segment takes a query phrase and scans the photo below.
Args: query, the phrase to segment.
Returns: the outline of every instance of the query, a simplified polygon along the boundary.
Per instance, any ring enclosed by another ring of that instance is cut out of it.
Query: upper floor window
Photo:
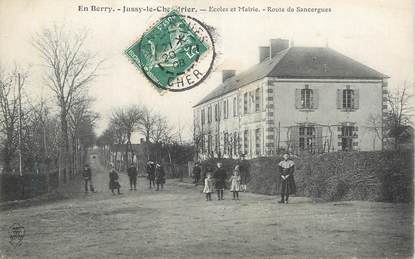
[[[212,121],[212,108],[210,105],[208,108],[208,123],[211,123]]]
[[[358,89],[351,89],[349,85],[345,87],[347,88],[345,89],[338,89],[337,96],[337,108],[340,109],[347,110],[351,110],[358,109],[359,107],[359,93]]]
[[[354,91],[351,89],[345,89],[343,90],[342,99],[342,104],[343,108],[350,109],[352,109],[354,106]]]
[[[317,109],[318,107],[318,97],[319,99],[318,93],[318,89],[310,89],[308,84],[302,89],[296,89],[296,94],[295,98],[296,106],[297,109]]]
[[[257,88],[255,91],[255,112],[259,112],[260,110],[260,98],[261,94],[260,92],[260,88]]]
[[[205,110],[203,109],[201,109],[201,124],[204,125],[205,123]]]
[[[227,98],[224,102],[223,100],[223,115],[224,119],[227,119],[229,116],[229,108],[228,101]]]
[[[233,100],[233,116],[236,117],[237,115],[237,97],[234,97]]]
[[[248,112],[248,92],[246,92],[245,91],[243,100],[244,102],[244,114],[247,114]]]
[[[219,121],[220,120],[219,115],[219,109],[218,104],[215,104],[214,107],[215,121]]]

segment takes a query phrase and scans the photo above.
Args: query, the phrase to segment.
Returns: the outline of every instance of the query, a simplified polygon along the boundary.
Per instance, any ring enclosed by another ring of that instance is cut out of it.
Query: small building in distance
[[[246,71],[236,74],[234,70],[224,70],[222,83],[193,107],[194,116],[195,142],[198,158],[203,159],[212,157],[253,158],[263,156],[268,156],[287,151],[294,153],[309,152],[313,153],[339,151],[366,151],[381,150],[383,143],[378,137],[383,125],[370,125],[369,117],[383,118],[387,106],[383,97],[387,94],[387,76],[328,47],[290,47],[287,39],[271,39],[269,46],[259,47],[259,63]]]

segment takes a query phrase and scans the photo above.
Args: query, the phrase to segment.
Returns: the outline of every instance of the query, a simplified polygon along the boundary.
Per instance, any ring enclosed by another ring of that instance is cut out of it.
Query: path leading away
[[[108,189],[108,172],[94,159],[92,165],[97,193],[84,194],[80,192],[72,198],[30,207],[0,211],[0,255],[7,257],[18,257],[25,256],[43,258],[49,257],[92,258],[150,258],[158,257],[181,258],[250,258],[254,256],[258,258],[282,255],[313,256],[377,256],[410,255],[412,251],[412,220],[411,205],[401,204],[364,202],[313,203],[305,198],[295,197],[290,204],[277,204],[277,197],[246,193],[242,193],[240,202],[231,200],[231,193],[225,192],[225,201],[216,201],[206,202],[198,187],[175,180],[168,180],[165,191],[159,192],[149,190],[145,178],[140,178],[137,192],[130,192],[127,187],[129,181],[125,175],[121,175],[122,195],[112,195]],[[9,244],[9,228],[15,222],[25,227],[25,236],[21,245],[16,248]]]

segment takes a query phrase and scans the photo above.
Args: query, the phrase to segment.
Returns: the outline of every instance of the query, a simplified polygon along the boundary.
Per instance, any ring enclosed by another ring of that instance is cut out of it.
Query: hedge
[[[335,152],[316,155],[306,154],[293,158],[296,165],[295,176],[298,196],[306,196],[325,201],[358,200],[398,202],[411,202],[413,195],[413,151],[384,151],[382,152]],[[249,169],[250,177],[248,184],[248,191],[256,193],[271,195],[279,194],[280,190],[278,167],[281,157],[265,157],[244,161]],[[229,175],[234,165],[239,161],[230,159],[221,159]],[[218,159],[212,159],[203,163],[203,168],[214,166]]]

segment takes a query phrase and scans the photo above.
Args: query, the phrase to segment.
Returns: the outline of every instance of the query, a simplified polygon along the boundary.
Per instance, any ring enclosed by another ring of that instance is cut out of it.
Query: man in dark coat
[[[193,167],[193,172],[194,182],[196,186],[200,180],[201,174],[201,170],[200,163],[198,162],[196,162],[194,168]]]
[[[127,172],[129,179],[130,187],[130,191],[134,189],[135,190],[136,190],[137,178],[137,170],[133,163],[132,162],[130,166],[127,170]]]
[[[147,164],[146,168],[148,176],[149,183],[149,187],[151,190],[152,186],[155,187],[155,163],[151,160],[147,162]]]
[[[84,181],[85,191],[87,194],[88,190],[88,185],[91,192],[95,192],[95,191],[92,184],[92,175],[91,170],[88,164],[87,163],[84,167],[82,174]]]
[[[220,162],[218,162],[216,171],[214,173],[215,184],[215,188],[217,192],[218,198],[218,200],[224,200],[223,195],[225,187],[225,185],[227,177],[226,171],[222,168],[222,163]]]
[[[293,161],[289,159],[289,154],[287,153],[282,156],[284,160],[279,163],[278,165],[280,173],[281,181],[281,199],[278,203],[288,203],[289,196],[290,194],[294,194],[296,191],[296,187],[294,179],[294,169],[295,165]]]
[[[156,170],[155,175],[157,187],[156,191],[159,191],[161,185],[161,190],[163,190],[163,187],[165,183],[165,172],[163,167],[159,164],[156,165]]]

